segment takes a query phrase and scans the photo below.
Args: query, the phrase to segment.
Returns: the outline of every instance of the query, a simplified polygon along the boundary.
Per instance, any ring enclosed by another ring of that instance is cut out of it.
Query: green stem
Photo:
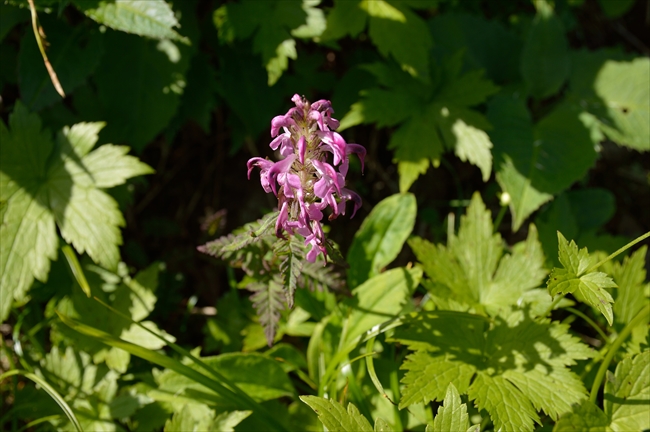
[[[605,263],[609,261],[621,253],[640,242],[649,237],[650,237],[650,231],[630,242],[599,262],[585,270],[582,274],[586,274],[591,272],[595,270],[600,266]]]
[[[501,205],[501,207],[493,226],[493,232],[496,233],[505,215],[508,208],[508,207],[507,203],[506,205]]]
[[[587,322],[590,326],[596,330],[606,344],[609,343],[608,337],[596,323],[584,313],[576,309],[571,307],[567,307],[566,310],[578,316]]]
[[[598,391],[610,364],[614,356],[620,347],[635,327],[644,321],[650,313],[650,304],[647,304],[636,316],[633,320],[629,322],[619,335],[617,339],[613,342],[598,371],[591,389],[590,398],[591,402],[595,403],[598,393]]]

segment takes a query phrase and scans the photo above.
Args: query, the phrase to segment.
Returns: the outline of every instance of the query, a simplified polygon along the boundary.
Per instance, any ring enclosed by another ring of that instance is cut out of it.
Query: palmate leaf
[[[96,262],[107,268],[115,268],[119,259],[118,246],[122,241],[119,229],[124,223],[116,201],[101,189],[123,183],[128,178],[153,172],[151,168],[134,157],[126,155],[128,148],[117,146],[102,146],[91,152],[97,141],[97,135],[103,123],[79,123],[59,133],[55,146],[48,134],[41,131],[41,122],[37,116],[28,112],[19,101],[9,119],[10,130],[0,122],[0,140],[3,156],[0,161],[0,200],[2,204],[0,234],[0,319],[5,319],[14,298],[21,298],[34,279],[46,281],[50,260],[55,258],[57,243],[55,221],[64,239],[72,244],[79,253],[85,252]]]
[[[415,403],[442,400],[451,381],[460,393],[468,395],[480,409],[487,409],[496,429],[533,431],[533,423],[540,420],[536,411],[541,410],[554,419],[571,410],[571,405],[585,399],[586,391],[580,379],[567,368],[577,360],[592,357],[594,352],[568,333],[568,326],[543,320],[533,320],[526,309],[495,318],[494,328],[488,328],[485,319],[471,314],[447,311],[412,314],[404,319],[404,324],[396,329],[392,340],[400,342],[416,352],[408,356],[401,368],[407,371],[401,382],[405,385],[400,402],[400,409]]]
[[[435,245],[417,237],[412,237],[408,242],[430,280],[425,284],[439,307],[450,308],[450,302],[456,305],[455,309],[465,309],[482,305],[490,313],[495,313],[518,302],[524,293],[541,285],[547,273],[544,269],[544,256],[539,243],[535,226],[530,225],[528,239],[513,246],[511,254],[503,255],[503,245],[501,237],[498,233],[494,233],[490,213],[482,202],[479,194],[475,193],[465,215],[461,217],[459,233],[450,238],[448,247],[441,244]]]
[[[605,317],[611,326],[613,322],[612,304],[614,300],[610,294],[605,288],[614,288],[618,287],[607,273],[592,271],[585,274],[591,264],[595,264],[595,259],[589,255],[587,248],[579,249],[574,241],[568,242],[558,230],[559,260],[564,268],[554,268],[549,276],[547,287],[550,295],[575,293],[584,301],[599,310]]]

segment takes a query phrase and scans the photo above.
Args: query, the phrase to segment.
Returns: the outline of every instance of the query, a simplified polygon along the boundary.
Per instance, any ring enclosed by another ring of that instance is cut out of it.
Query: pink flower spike
[[[336,172],[332,166],[327,163],[316,160],[312,160],[312,163],[321,176],[327,175],[336,189],[340,194],[341,189],[339,184],[339,180]]]
[[[311,119],[317,121],[318,126],[320,130],[320,131],[324,131],[328,130],[325,127],[322,114],[320,112],[311,110],[309,113],[309,119]]]
[[[301,136],[297,143],[298,157],[300,163],[304,165],[305,161],[305,154],[307,145],[306,144],[306,140],[304,136]]]
[[[267,175],[269,183],[275,195],[277,196],[276,181],[277,177],[281,174],[285,173],[286,174],[295,160],[297,155],[290,155],[285,159],[275,163],[269,168]]]

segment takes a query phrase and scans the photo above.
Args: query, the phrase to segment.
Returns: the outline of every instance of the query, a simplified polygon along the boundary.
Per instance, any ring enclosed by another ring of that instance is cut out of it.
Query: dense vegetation
[[[650,285],[647,281],[650,217],[650,51],[645,38],[650,21],[650,4],[641,0],[177,0],[0,0],[0,389],[2,430],[219,430],[430,430],[650,430]]]

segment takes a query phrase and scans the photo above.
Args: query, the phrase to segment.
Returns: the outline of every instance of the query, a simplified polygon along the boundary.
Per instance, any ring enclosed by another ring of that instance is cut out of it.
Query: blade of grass
[[[16,375],[21,375],[37,384],[43,388],[54,400],[61,408],[75,428],[79,432],[83,432],[80,424],[74,413],[70,407],[57,391],[44,380],[35,374],[22,370],[15,369],[4,373],[5,374],[0,375],[0,382],[6,378]]]
[[[84,273],[81,267],[76,255],[72,249],[69,245],[62,246],[62,251],[65,257],[74,276],[84,293],[85,293],[89,299],[91,295],[91,290]]]

